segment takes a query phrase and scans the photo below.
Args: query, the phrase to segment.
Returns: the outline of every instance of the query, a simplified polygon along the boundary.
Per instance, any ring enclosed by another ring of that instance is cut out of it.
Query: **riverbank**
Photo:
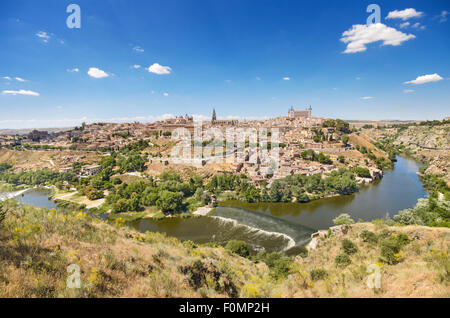
[[[65,201],[69,202],[83,206],[87,209],[97,208],[101,206],[105,203],[105,199],[104,198],[96,200],[90,200],[85,196],[81,195],[78,191],[64,192],[57,190],[53,196],[52,197],[53,200],[58,201]]]
[[[427,166],[425,173],[431,175],[440,175],[449,187],[450,185],[450,174],[447,172],[450,171],[450,151],[448,147],[450,143],[450,121],[436,122],[424,122],[420,124],[414,124],[394,125],[393,127],[364,129],[365,133],[378,140],[378,146],[386,150],[391,149],[397,151],[397,153],[409,156],[420,162],[425,163]]]
[[[219,202],[219,206],[213,211],[206,208],[201,208],[202,213],[181,213],[168,217],[155,207],[149,207],[137,212],[131,212],[111,213],[111,206],[105,205],[90,210],[93,214],[112,221],[121,220],[138,230],[143,232],[150,231],[163,233],[184,240],[192,240],[197,243],[213,242],[219,244],[226,244],[227,240],[239,239],[252,244],[255,250],[266,249],[273,251],[282,251],[288,246],[291,239],[299,246],[308,243],[311,234],[315,231],[333,226],[332,220],[342,213],[348,213],[356,220],[370,221],[374,219],[384,219],[389,211],[391,217],[400,210],[414,207],[418,198],[427,196],[417,175],[420,165],[412,160],[399,157],[395,168],[386,172],[383,179],[369,185],[362,185],[360,191],[351,195],[329,197],[304,203],[270,203],[266,202],[250,203],[239,201],[231,201]],[[34,196],[29,198],[25,193],[26,204],[33,204],[33,200],[40,200],[38,206],[48,207],[52,202],[47,200],[48,194],[41,193],[42,199]],[[78,195],[73,192],[68,193],[58,192],[61,200],[70,199]],[[75,210],[81,209],[77,201]],[[62,203],[64,207],[71,207]]]

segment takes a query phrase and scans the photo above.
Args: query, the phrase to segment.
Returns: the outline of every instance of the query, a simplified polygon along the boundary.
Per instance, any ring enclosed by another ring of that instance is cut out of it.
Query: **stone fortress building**
[[[291,107],[288,111],[288,117],[292,119],[299,118],[311,118],[312,116],[312,107],[310,106],[304,110],[294,110],[294,109],[291,105]]]
[[[237,120],[217,120],[216,112],[214,108],[213,110],[211,124],[215,126],[234,126],[238,125],[239,121]]]

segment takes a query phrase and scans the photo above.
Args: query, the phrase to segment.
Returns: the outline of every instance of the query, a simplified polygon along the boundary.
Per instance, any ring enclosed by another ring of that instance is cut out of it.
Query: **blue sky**
[[[68,1],[2,0],[0,7],[0,128],[49,127],[73,126],[83,121],[150,121],[168,116],[188,113],[209,118],[214,107],[220,118],[261,118],[285,115],[291,105],[300,109],[312,104],[314,116],[350,119],[440,119],[450,115],[450,2],[445,0],[421,1],[375,1],[381,7],[381,20],[378,28],[366,26],[367,6],[374,1],[226,0],[160,0]],[[72,2],[81,7],[81,29],[71,29],[66,26],[66,8]]]

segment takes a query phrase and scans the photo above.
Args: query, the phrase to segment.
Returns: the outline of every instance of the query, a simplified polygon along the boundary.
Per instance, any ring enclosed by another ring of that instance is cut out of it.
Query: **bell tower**
[[[216,112],[214,108],[213,110],[211,123],[215,123],[217,119],[216,116]]]

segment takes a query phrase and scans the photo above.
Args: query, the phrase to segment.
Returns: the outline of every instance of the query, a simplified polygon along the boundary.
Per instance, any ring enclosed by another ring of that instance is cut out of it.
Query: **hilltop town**
[[[246,145],[244,162],[238,162],[235,157],[222,163],[205,158],[195,168],[198,173],[208,176],[218,173],[245,174],[251,182],[257,185],[297,174],[309,176],[316,174],[328,173],[342,167],[359,167],[368,169],[371,174],[359,178],[358,182],[368,182],[382,177],[384,161],[389,155],[383,151],[375,148],[368,137],[360,134],[345,121],[314,117],[311,106],[301,111],[291,107],[286,115],[265,120],[240,121],[236,120],[218,120],[215,109],[210,120],[203,122],[202,143],[204,149],[211,148],[213,153],[218,150],[212,139],[206,132],[208,128],[218,129],[225,137],[227,129],[265,129],[269,132],[275,129],[279,130],[279,165],[270,171],[270,162],[251,156],[258,156],[260,145],[253,151]],[[0,135],[0,160],[5,161],[15,161],[18,169],[22,170],[44,167],[63,172],[72,171],[74,163],[83,162],[83,168],[80,172],[80,176],[93,176],[101,169],[97,161],[113,152],[117,152],[141,140],[149,144],[141,151],[147,158],[144,172],[154,175],[171,168],[181,171],[186,168],[191,169],[191,165],[177,161],[171,157],[171,151],[178,141],[172,134],[177,129],[185,129],[193,135],[195,123],[193,116],[186,115],[149,123],[103,123],[83,124],[73,129],[51,132],[34,130],[24,135]],[[40,151],[39,164],[31,158],[32,154],[25,153]],[[18,158],[8,150],[22,150],[22,155]]]

